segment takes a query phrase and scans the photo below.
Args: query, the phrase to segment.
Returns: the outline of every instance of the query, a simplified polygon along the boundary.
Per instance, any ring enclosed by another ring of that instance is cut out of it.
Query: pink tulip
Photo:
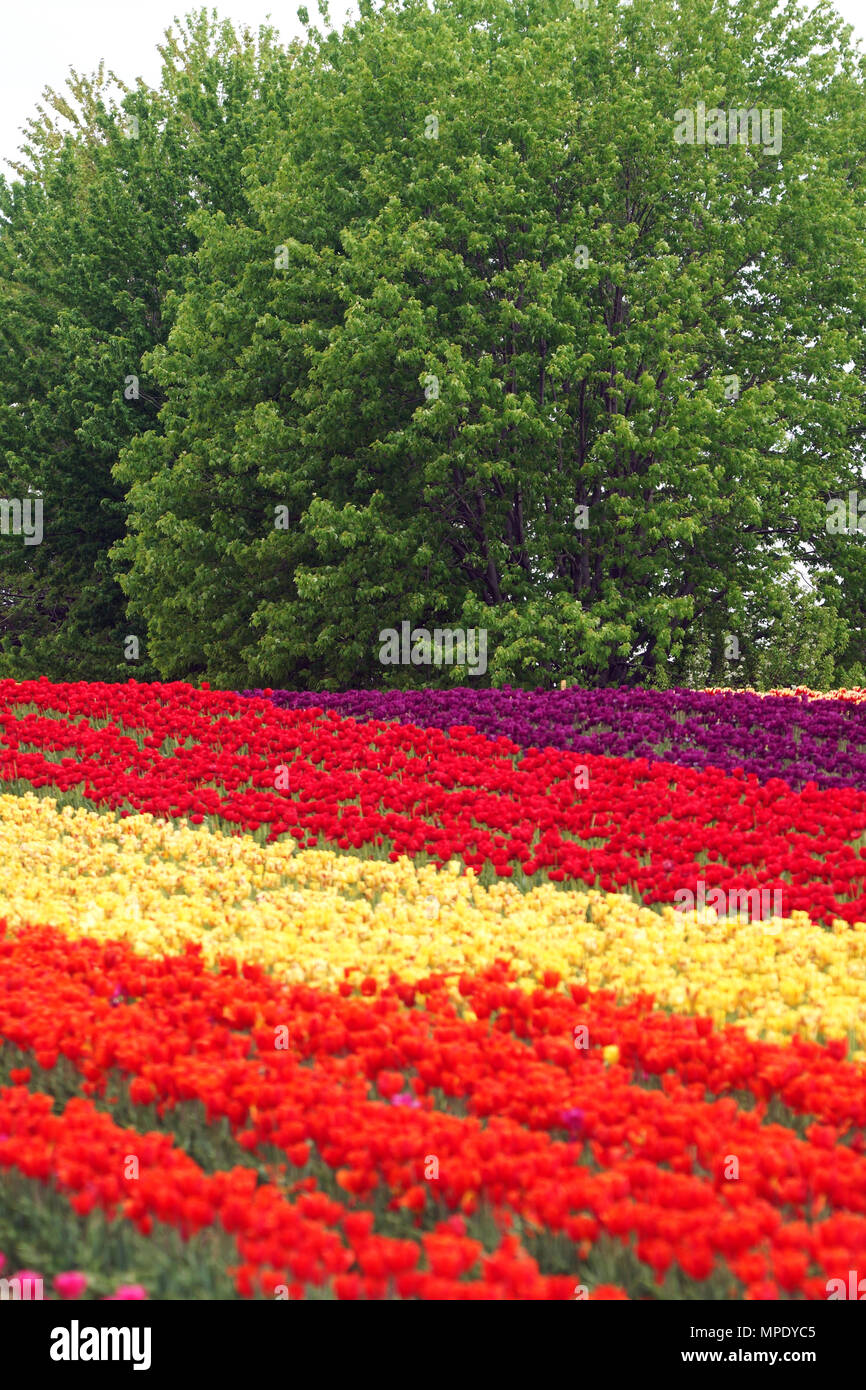
[[[76,1271],[71,1271],[57,1274],[53,1280],[53,1287],[61,1298],[78,1299],[82,1296],[87,1286],[87,1279],[85,1275]]]
[[[141,1300],[147,1298],[147,1293],[143,1286],[139,1285],[125,1285],[119,1287],[112,1297],[118,1300]]]

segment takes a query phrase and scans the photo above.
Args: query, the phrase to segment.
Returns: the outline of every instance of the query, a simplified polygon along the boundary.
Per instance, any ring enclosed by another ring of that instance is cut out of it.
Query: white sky
[[[12,175],[4,161],[15,157],[21,141],[20,127],[35,110],[46,85],[61,91],[71,67],[87,75],[96,69],[100,60],[131,86],[140,75],[151,85],[157,85],[162,63],[156,47],[174,18],[203,7],[217,11],[218,17],[254,29],[269,21],[285,41],[304,33],[297,17],[297,8],[305,2],[313,26],[324,29],[315,0],[204,0],[7,0],[3,6],[0,51],[0,172]],[[347,0],[330,0],[328,10],[333,28],[341,28],[348,14],[357,17],[357,4]]]
[[[199,8],[199,0],[7,0],[2,18],[2,44],[0,48],[0,170],[10,173],[3,161],[16,156],[22,123],[34,112],[46,84],[62,89],[70,66],[86,74],[96,69],[100,58],[131,86],[139,75],[153,85],[159,80],[160,60],[155,47],[175,15]],[[302,32],[297,16],[298,0],[211,0],[219,15],[254,28],[269,18],[285,41]],[[866,0],[835,0],[836,7],[866,42]],[[347,14],[357,15],[357,5],[350,0],[331,0],[329,11],[333,27],[341,28]],[[322,28],[315,0],[307,0],[311,21]]]

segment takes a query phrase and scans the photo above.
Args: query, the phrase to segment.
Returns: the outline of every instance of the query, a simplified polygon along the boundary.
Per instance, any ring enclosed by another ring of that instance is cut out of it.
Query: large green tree
[[[142,356],[166,339],[166,306],[183,281],[183,262],[198,246],[189,218],[205,209],[235,217],[243,210],[240,173],[245,148],[261,137],[283,105],[292,56],[277,48],[273,33],[241,34],[202,11],[166,34],[160,87],[127,89],[102,68],[92,80],[73,73],[64,92],[51,91],[30,126],[15,180],[0,182],[0,494],[7,499],[42,501],[42,544],[27,545],[19,535],[0,535],[0,668],[6,673],[106,679],[158,673],[147,652],[145,632],[127,621],[126,600],[108,563],[108,550],[126,531],[126,493],[112,471],[125,444],[158,430],[165,389],[141,368]],[[137,663],[127,661],[129,635],[141,637]]]
[[[384,3],[363,2],[359,21],[337,34],[327,19],[285,52],[270,31],[242,35],[202,11],[166,38],[162,83],[112,100],[104,73],[50,99],[31,128],[27,163],[0,193],[0,493],[44,503],[43,545],[0,535],[0,661],[7,672],[123,677],[125,634],[142,637],[141,674],[318,687],[467,679],[467,669],[381,667],[379,630],[401,624],[488,629],[488,680],[536,683],[563,676],[594,682],[856,680],[866,661],[866,536],[826,530],[827,502],[862,486],[866,365],[866,133],[863,58],[830,7],[679,0]],[[729,111],[767,113],[741,142],[727,137]]]
[[[249,153],[240,214],[202,211],[168,340],[149,356],[146,369],[164,395],[160,430],[130,440],[114,473],[128,492],[130,527],[113,556],[162,674],[205,673],[216,681],[329,685],[464,679],[467,671],[380,667],[378,631],[400,623],[488,628],[490,679],[533,683],[560,675],[607,682],[786,675],[767,647],[786,644],[791,623],[814,636],[813,665],[827,678],[838,652],[860,660],[859,615],[838,591],[837,565],[862,587],[866,570],[859,540],[834,550],[824,532],[825,502],[860,473],[864,337],[866,128],[862,61],[833,11],[765,0],[613,3],[411,0],[363,12],[342,35],[311,30],[295,72],[292,119]],[[776,111],[750,143],[677,143],[678,112],[699,106]],[[741,646],[741,666],[725,662],[732,635]]]

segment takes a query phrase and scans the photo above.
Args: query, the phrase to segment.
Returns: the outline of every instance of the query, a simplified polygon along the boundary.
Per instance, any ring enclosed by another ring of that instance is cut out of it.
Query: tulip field
[[[866,694],[810,691],[462,690],[320,695],[263,690],[232,693],[183,684],[62,684],[0,680],[0,1276],[41,1281],[46,1299],[827,1300],[866,1264]]]

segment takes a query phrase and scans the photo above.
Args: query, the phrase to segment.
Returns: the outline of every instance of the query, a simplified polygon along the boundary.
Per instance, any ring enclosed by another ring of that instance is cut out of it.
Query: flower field
[[[237,694],[181,685],[2,682],[0,692],[0,1276],[39,1279],[54,1299],[826,1299],[866,1262],[866,711],[861,692],[457,691],[315,696],[266,691]]]

